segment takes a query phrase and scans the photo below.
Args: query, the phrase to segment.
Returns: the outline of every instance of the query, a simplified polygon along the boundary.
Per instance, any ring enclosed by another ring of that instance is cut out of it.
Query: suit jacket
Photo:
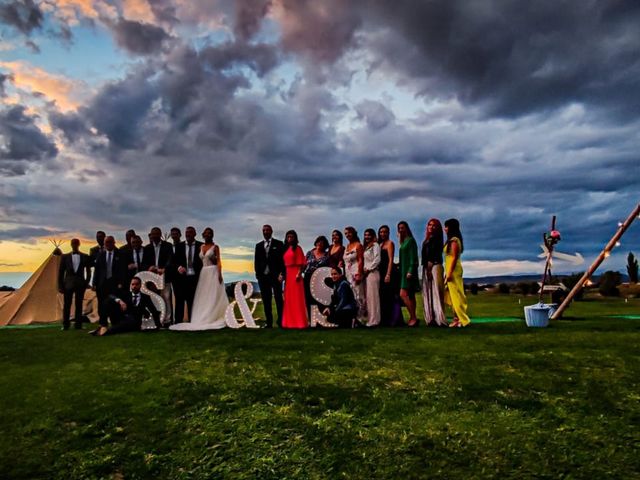
[[[134,249],[125,249],[127,250],[120,249],[119,253],[120,253],[122,257],[125,264],[126,275],[129,282],[138,272],[147,271],[150,266],[149,261],[153,261],[153,259],[148,257],[148,253],[145,253],[145,249],[141,248],[139,253],[141,257],[140,262],[137,269],[130,270],[128,267],[131,264],[136,263],[134,256]]]
[[[59,268],[58,281],[58,290],[75,290],[88,287],[91,276],[91,267],[92,263],[88,255],[80,252],[80,262],[77,270],[74,270],[73,265],[72,253],[67,253],[62,256]]]
[[[285,272],[284,259],[283,261],[284,250],[284,246],[283,242],[272,238],[271,240],[268,257],[264,247],[264,241],[258,242],[255,247],[254,260],[254,267],[257,279],[265,278],[264,272],[267,266],[269,267],[269,276],[276,279],[281,273],[284,277]]]
[[[131,245],[127,244],[124,245],[118,248],[118,251],[124,256],[125,256],[131,253],[133,249]]]
[[[120,254],[119,250],[113,249],[112,270],[112,280],[116,285],[120,284],[124,287],[127,279],[126,270],[127,265],[124,258]],[[95,267],[93,279],[93,286],[99,289],[107,282],[107,252],[106,250],[98,254],[95,263]]]
[[[167,268],[171,262],[173,251],[171,244],[165,241],[160,241],[160,251],[158,261],[158,268]],[[154,245],[150,243],[144,247],[144,254],[147,259],[147,269],[152,266],[155,266],[155,252]]]
[[[104,248],[99,245],[92,246],[89,252],[89,255],[92,266],[95,266],[95,263],[98,256],[101,250],[101,247],[104,251]]]
[[[175,263],[175,257],[180,247],[181,242],[175,245],[171,242],[168,242],[172,250],[172,256],[170,264],[167,267],[165,271],[165,282],[172,283],[176,279],[177,273],[177,267]]]
[[[140,292],[140,300],[138,306],[134,305],[133,300],[133,295],[130,290],[119,296],[111,295],[110,297],[113,302],[119,299],[125,302],[127,306],[127,310],[123,313],[132,317],[139,326],[141,324],[143,316],[149,312],[157,323],[159,320],[159,313],[149,296]]]
[[[353,291],[349,283],[343,278],[336,284],[334,284],[331,299],[330,309],[334,312],[341,311],[350,311],[357,312],[358,306],[354,296]]]
[[[186,274],[184,275],[177,273],[178,268],[181,267],[187,268],[188,261],[187,263],[186,241],[182,241],[176,247],[176,252],[173,257],[170,270],[173,272],[174,279],[181,279],[186,277]],[[196,275],[198,277],[203,266],[202,261],[199,254],[202,246],[202,242],[194,241],[193,248],[193,267]]]

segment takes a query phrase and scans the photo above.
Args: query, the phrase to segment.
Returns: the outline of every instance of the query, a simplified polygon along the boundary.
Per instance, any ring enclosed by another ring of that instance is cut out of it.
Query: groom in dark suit
[[[266,322],[265,327],[271,329],[273,325],[272,304],[272,298],[275,300],[278,318],[277,325],[281,328],[283,303],[282,290],[282,278],[284,277],[285,269],[283,257],[284,253],[284,245],[282,241],[272,238],[273,231],[271,225],[263,225],[262,230],[264,240],[256,244],[254,256],[254,268],[260,289],[263,302]]]
[[[175,298],[175,308],[174,323],[178,323],[183,322],[185,302],[188,310],[188,318],[191,319],[194,297],[199,277],[203,264],[199,255],[202,243],[196,240],[196,231],[194,227],[190,226],[185,229],[185,241],[178,244],[175,248],[175,253],[173,257],[171,268],[173,272],[173,286]]]
[[[68,331],[70,324],[70,318],[71,304],[75,297],[75,304],[74,327],[77,329],[82,329],[83,302],[85,291],[89,284],[91,276],[91,269],[92,263],[89,256],[79,251],[80,243],[79,239],[75,238],[71,240],[71,252],[62,256],[59,269],[58,282],[58,286],[59,292],[63,294],[64,298],[63,309],[63,329]]]

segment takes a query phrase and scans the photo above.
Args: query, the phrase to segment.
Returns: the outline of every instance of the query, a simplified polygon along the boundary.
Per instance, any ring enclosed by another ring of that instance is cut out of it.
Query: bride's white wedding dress
[[[226,328],[225,313],[229,303],[226,293],[224,282],[220,284],[218,262],[215,256],[213,245],[204,255],[201,250],[199,254],[203,263],[203,267],[200,273],[193,303],[193,310],[190,322],[180,323],[170,326],[170,330],[185,331],[194,331]]]

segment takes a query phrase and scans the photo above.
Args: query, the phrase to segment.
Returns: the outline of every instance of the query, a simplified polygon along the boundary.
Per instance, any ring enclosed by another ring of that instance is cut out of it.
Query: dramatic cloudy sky
[[[263,223],[272,223],[280,238],[286,229],[296,228],[306,249],[315,236],[352,224],[359,230],[406,219],[420,238],[427,218],[460,218],[465,236],[465,268],[468,275],[540,272],[538,244],[554,213],[564,237],[559,250],[593,257],[640,198],[640,1],[630,1],[370,0],[2,0],[0,10],[0,271],[29,271],[48,253],[47,238],[91,237],[99,227],[121,238],[129,226],[146,233],[150,226],[213,226],[229,268],[237,274],[252,270],[248,260]],[[622,269],[629,249],[640,253],[640,225],[634,225],[606,266]]]

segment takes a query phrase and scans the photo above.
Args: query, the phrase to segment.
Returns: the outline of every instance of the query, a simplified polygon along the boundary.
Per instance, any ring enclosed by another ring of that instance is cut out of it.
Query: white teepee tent
[[[62,295],[58,293],[58,272],[61,259],[61,253],[57,246],[52,253],[24,284],[20,289],[0,299],[0,326],[15,325],[27,325],[37,323],[45,323],[62,322],[62,308],[63,302]],[[95,293],[88,289],[85,294],[83,309],[84,313],[94,322],[94,315]]]

